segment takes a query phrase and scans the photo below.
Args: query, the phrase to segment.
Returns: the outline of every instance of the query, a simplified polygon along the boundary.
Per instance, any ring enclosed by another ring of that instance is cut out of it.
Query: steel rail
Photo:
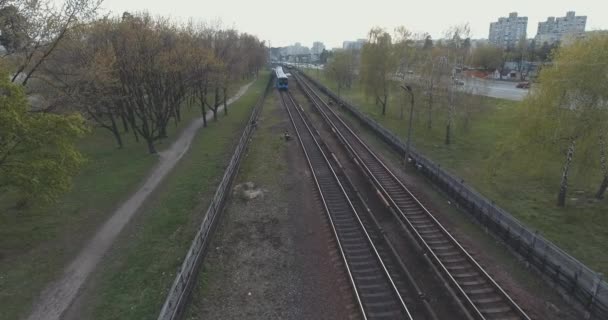
[[[383,174],[401,189],[404,194],[412,200],[416,207],[422,211],[447,239],[479,273],[480,277],[487,281],[511,308],[520,319],[530,319],[526,314],[480,265],[476,261],[410,191],[360,138],[325,102],[306,81],[301,78],[297,73],[293,72],[294,76],[316,108],[339,138],[346,148],[350,150],[358,160],[368,176],[375,181],[375,185],[380,189],[393,208],[398,212],[402,219],[445,274],[478,318],[485,319],[492,315],[482,311],[466,291],[455,277],[453,272],[449,269],[421,233],[420,228],[415,225],[398,203],[394,196],[388,190],[387,182],[382,183],[378,175]],[[352,140],[365,152],[380,171],[370,169],[370,162],[366,162],[352,144]],[[343,129],[339,129],[336,121],[331,120],[329,114],[338,122]],[[345,136],[343,131],[351,137],[350,142]],[[327,114],[324,109],[329,110]]]
[[[401,315],[407,319],[413,319],[397,287],[364,225],[360,218],[358,213],[345,190],[329,160],[312,130],[307,123],[302,112],[289,93],[281,93],[281,99],[287,111],[303,151],[322,201],[326,213],[340,252],[346,268],[362,315],[364,319],[379,318],[385,318],[388,314],[391,318],[390,311],[385,314],[370,311],[365,297],[362,288],[359,283],[363,277],[356,276],[353,266],[354,262],[349,260],[345,244],[340,235],[340,228],[344,229],[344,226],[339,226],[330,207],[330,203],[325,192],[327,188],[322,186],[321,179],[316,173],[320,170],[313,165],[311,152],[318,151],[335,184],[340,189],[340,195],[345,203],[356,219],[357,225],[359,229],[363,233],[365,242],[379,265],[399,307]],[[298,127],[297,122],[301,124],[306,130],[313,144],[313,150],[308,149],[304,141],[303,134]],[[299,121],[297,121],[285,100],[284,95],[287,95],[292,106],[297,112]],[[383,305],[389,305],[388,302],[383,302]],[[368,284],[366,288],[372,288]]]

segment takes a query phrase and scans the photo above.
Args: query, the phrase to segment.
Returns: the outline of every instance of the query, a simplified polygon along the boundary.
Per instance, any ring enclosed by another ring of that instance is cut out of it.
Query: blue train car
[[[280,67],[275,68],[276,80],[276,85],[277,89],[282,90],[287,90],[288,88],[288,79],[282,68],[283,67],[278,66]]]

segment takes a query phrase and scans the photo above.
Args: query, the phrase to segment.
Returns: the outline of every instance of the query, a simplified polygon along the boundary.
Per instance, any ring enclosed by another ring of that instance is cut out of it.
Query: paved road
[[[501,81],[495,80],[489,80],[477,78],[465,78],[465,86],[457,86],[457,87],[471,92],[478,95],[482,95],[495,98],[517,101],[523,100],[527,95],[529,91],[528,89],[522,89],[516,88],[516,82]],[[406,82],[421,81],[419,76],[415,75],[407,76]],[[393,80],[400,82],[404,80],[395,76]]]
[[[488,80],[473,78],[465,79],[465,84],[464,88],[467,90],[472,90],[474,94],[484,95],[490,97],[518,101],[523,100],[528,94],[529,90],[516,88],[516,83],[512,82],[492,80]]]

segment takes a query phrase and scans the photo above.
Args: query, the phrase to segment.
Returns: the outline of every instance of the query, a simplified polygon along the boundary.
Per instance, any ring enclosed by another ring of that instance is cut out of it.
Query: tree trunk
[[[124,114],[121,114],[121,118],[123,127],[123,131],[128,134],[129,130],[128,122]]]
[[[605,175],[603,180],[597,193],[596,196],[597,199],[603,199],[604,197],[604,195],[608,187],[608,175]]]
[[[215,89],[214,98],[214,108],[212,108],[214,121],[217,121],[217,110],[220,104],[219,99],[219,88],[217,88]]]
[[[604,177],[596,195],[596,199],[603,199],[605,193],[608,186],[608,168],[607,149],[605,137],[603,134],[600,134],[599,140],[600,148],[600,166]]]
[[[431,94],[429,94],[428,115],[427,129],[431,129],[432,127],[432,115],[433,99],[433,95]]]
[[[224,113],[226,115],[228,115],[228,111],[227,100],[228,99],[227,94],[227,88],[223,88],[223,93],[224,99],[223,97]]]
[[[162,125],[164,126],[160,126],[159,131],[160,131],[159,134],[159,138],[162,138],[163,139],[168,137],[166,129],[166,125]]]
[[[179,106],[179,103],[178,106],[175,107],[176,125],[178,123],[176,122],[181,122],[182,118],[181,120],[181,110]]]
[[[451,142],[451,126],[453,122],[454,112],[453,97],[453,93],[451,89],[450,90],[449,94],[448,111],[448,117],[446,127],[445,144],[450,146]]]
[[[118,145],[118,149],[122,149],[123,148],[123,144],[120,133],[113,114],[110,111],[109,115],[111,122],[111,130],[115,138]]]
[[[201,102],[201,110],[203,121],[203,126],[206,127],[207,127],[206,111],[205,106],[205,104],[202,100]]]
[[[560,183],[560,187],[558,195],[557,205],[560,207],[564,207],[565,205],[566,198],[568,186],[568,176],[575,149],[576,138],[572,138],[567,153],[563,171],[562,174],[562,178]]]
[[[152,138],[147,138],[146,140],[148,148],[149,153],[152,154],[156,154],[157,152],[157,151],[154,144],[154,139]]]

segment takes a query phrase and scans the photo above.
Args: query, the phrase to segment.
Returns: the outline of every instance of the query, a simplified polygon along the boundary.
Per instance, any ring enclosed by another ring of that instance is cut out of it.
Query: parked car
[[[516,88],[529,89],[530,87],[530,82],[526,81],[522,81],[524,82],[519,82],[516,86]]]

